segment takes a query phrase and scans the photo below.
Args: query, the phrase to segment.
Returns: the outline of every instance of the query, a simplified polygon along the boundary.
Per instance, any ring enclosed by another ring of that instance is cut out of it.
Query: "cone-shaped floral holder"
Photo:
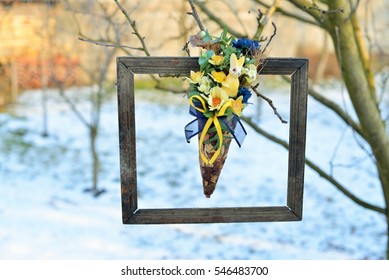
[[[203,143],[199,147],[200,151],[199,152],[199,157],[200,169],[202,178],[204,195],[208,198],[212,195],[215,189],[222,170],[228,154],[229,148],[233,135],[229,131],[223,130],[223,138],[221,141],[221,147],[220,154],[216,158],[214,162],[210,163],[205,162],[201,156],[201,151],[206,158],[212,158],[216,152],[216,147],[218,144],[217,134],[214,130],[214,126],[211,126],[208,133],[205,135]],[[232,120],[228,122],[230,128],[234,129],[236,125],[236,121]],[[200,141],[200,134],[199,139]]]
[[[185,126],[185,135],[188,143],[193,136],[198,135],[199,147],[199,162],[203,185],[204,194],[208,199],[212,195],[215,189],[223,167],[228,154],[230,144],[232,139],[235,139],[236,143],[241,146],[247,133],[237,115],[226,116],[206,118],[195,104],[192,104],[195,106],[190,106],[189,113],[197,118]]]
[[[228,132],[223,132],[223,137],[221,151],[220,153],[214,162],[210,164],[205,162],[199,155],[201,176],[203,179],[203,185],[204,195],[209,198],[215,190],[217,182],[222,171],[225,162],[227,158],[228,150],[230,146],[231,142],[231,134]],[[200,148],[205,156],[211,158],[216,152],[214,148],[211,143],[205,144],[203,143]],[[216,133],[208,133],[205,137],[205,142],[206,142],[213,138]]]

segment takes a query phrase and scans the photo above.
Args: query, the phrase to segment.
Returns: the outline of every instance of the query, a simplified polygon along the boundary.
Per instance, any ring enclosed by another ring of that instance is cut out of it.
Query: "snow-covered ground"
[[[122,225],[121,218],[117,108],[115,95],[103,105],[100,136],[98,143],[102,162],[100,186],[108,191],[96,199],[82,190],[90,187],[91,177],[87,131],[56,93],[49,93],[49,137],[42,138],[42,113],[39,92],[25,92],[19,104],[0,116],[0,259],[382,259],[385,255],[386,238],[384,217],[354,204],[332,186],[324,181],[310,169],[306,167],[303,222],[183,225]],[[197,140],[187,145],[182,129],[191,119],[185,97],[165,93],[138,91],[136,108],[139,204],[140,208],[285,205],[286,193],[287,151],[263,138],[246,125],[248,135],[241,150],[232,142],[228,158],[214,195],[208,200],[203,195],[198,167]],[[308,110],[307,157],[316,161],[328,171],[333,166],[332,174],[353,192],[365,200],[383,207],[382,195],[373,165],[355,141],[355,137],[337,117],[310,99]],[[265,103],[259,121],[261,125],[276,135],[287,138],[288,125],[282,125]],[[288,119],[289,101],[286,89],[263,90],[272,99],[282,115]],[[343,106],[349,102],[340,97],[341,88],[322,89]],[[81,91],[73,90],[73,96],[80,96],[80,110],[88,117],[88,103],[83,100]],[[255,116],[257,104],[246,109],[246,114]]]

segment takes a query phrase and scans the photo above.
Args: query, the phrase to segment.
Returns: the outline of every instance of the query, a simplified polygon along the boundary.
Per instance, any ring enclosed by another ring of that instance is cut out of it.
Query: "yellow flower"
[[[191,70],[190,73],[190,77],[189,82],[196,84],[200,83],[202,76],[203,78],[203,73],[199,71],[197,72],[195,72]]]
[[[222,71],[218,72],[214,70],[211,72],[211,76],[216,82],[221,83],[226,79],[226,76],[224,72]]]
[[[218,86],[214,86],[216,87],[211,88],[210,93],[208,100],[209,107],[211,111],[214,110],[219,110],[229,98],[227,94],[223,89]]]
[[[239,96],[236,100],[233,100],[231,107],[235,115],[240,116],[242,111],[244,107],[244,106],[243,102],[242,104],[243,96]]]
[[[207,78],[209,77],[203,76],[200,81],[200,86],[198,86],[198,90],[201,92],[206,93],[204,94],[209,94],[209,91],[211,87],[211,79]]]
[[[208,62],[214,65],[218,66],[222,64],[224,60],[224,57],[222,56],[217,55],[213,55],[211,59]]]

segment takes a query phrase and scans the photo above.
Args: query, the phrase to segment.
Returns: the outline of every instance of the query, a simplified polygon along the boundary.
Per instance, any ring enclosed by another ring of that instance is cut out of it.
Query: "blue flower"
[[[240,38],[236,40],[235,39],[232,43],[232,46],[238,49],[249,51],[252,51],[258,49],[260,46],[257,40],[251,40],[247,38]]]
[[[243,103],[247,103],[252,94],[250,90],[246,87],[241,87],[238,92],[238,96],[243,96],[243,100],[242,101]]]

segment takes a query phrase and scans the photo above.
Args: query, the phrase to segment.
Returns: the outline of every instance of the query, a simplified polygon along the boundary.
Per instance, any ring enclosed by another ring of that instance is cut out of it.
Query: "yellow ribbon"
[[[200,136],[199,142],[199,146],[200,156],[204,163],[208,165],[212,165],[220,154],[222,149],[223,141],[223,135],[221,126],[218,117],[223,116],[227,108],[231,106],[232,101],[227,101],[216,114],[213,115],[213,117],[209,118],[205,124]],[[203,152],[202,146],[204,141],[205,136],[213,123],[216,129],[216,132],[219,138],[219,144],[217,149],[211,159],[208,159]],[[204,99],[197,95],[194,95],[189,98],[190,105],[200,112],[205,114],[207,107]],[[202,107],[197,107],[194,103],[194,99],[198,100],[201,103]]]

